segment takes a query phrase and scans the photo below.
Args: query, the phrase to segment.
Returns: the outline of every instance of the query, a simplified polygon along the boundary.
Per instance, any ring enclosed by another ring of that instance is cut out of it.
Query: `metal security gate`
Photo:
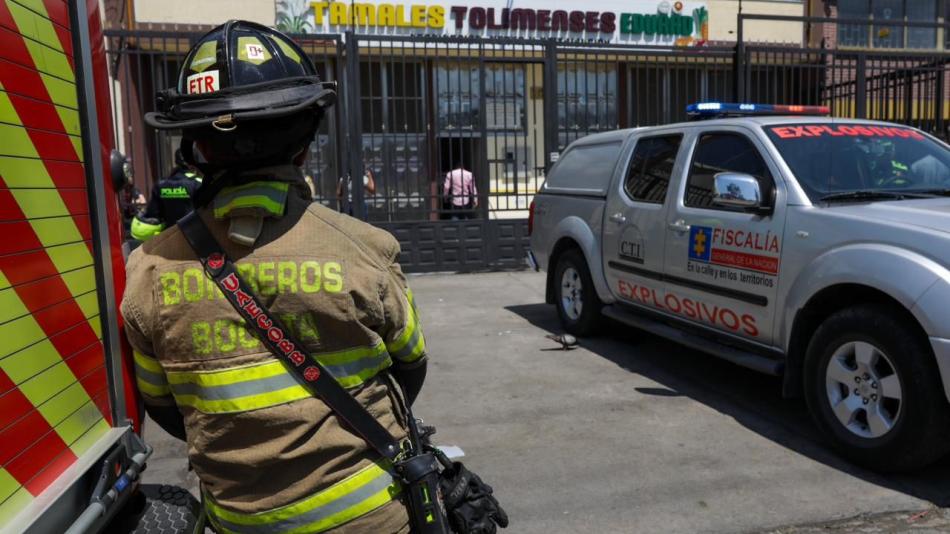
[[[736,46],[656,47],[530,39],[335,34],[295,36],[325,79],[340,81],[338,104],[320,131],[304,169],[313,181],[315,201],[391,231],[404,247],[401,260],[406,271],[464,271],[524,267],[528,207],[548,171],[568,144],[583,136],[620,128],[666,124],[685,120],[686,104],[707,100],[829,105],[835,116],[881,119],[910,124],[946,138],[950,111],[948,104],[948,53],[941,50],[840,50],[813,43],[806,30],[801,42],[780,44],[743,43],[743,21],[764,19],[812,25],[838,24],[833,18],[741,16]],[[116,88],[115,108],[117,145],[131,156],[142,191],[170,169],[178,135],[147,130],[140,117],[152,108],[154,91],[172,85],[185,54],[200,34],[179,32],[112,31],[106,34]],[[936,31],[947,24],[926,23]]]

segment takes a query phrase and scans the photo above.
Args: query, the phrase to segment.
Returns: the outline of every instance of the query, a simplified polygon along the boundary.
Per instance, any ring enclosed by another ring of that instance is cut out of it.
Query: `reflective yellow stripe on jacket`
[[[425,353],[426,348],[424,336],[419,321],[411,289],[407,289],[407,299],[409,304],[407,322],[404,329],[397,338],[387,345],[387,349],[394,359],[407,363],[411,363],[421,358]]]
[[[274,406],[310,397],[310,393],[287,371],[283,362],[275,359],[261,363],[223,370],[192,372],[168,371],[167,378],[171,392],[179,405],[191,407],[205,413],[226,413],[247,411]],[[312,354],[342,386],[349,388],[358,386],[392,363],[383,343],[370,347],[362,347],[334,352]]]
[[[303,533],[318,533],[336,527],[372,511],[393,500],[400,493],[400,485],[381,464],[372,464],[325,490],[307,498],[279,508],[254,514],[242,514],[227,510],[214,503],[210,497],[205,496],[205,507],[212,522],[219,532],[240,534]]]
[[[138,351],[133,350],[136,380],[139,391],[151,397],[161,397],[171,395],[171,390],[164,372],[157,360],[146,355]]]

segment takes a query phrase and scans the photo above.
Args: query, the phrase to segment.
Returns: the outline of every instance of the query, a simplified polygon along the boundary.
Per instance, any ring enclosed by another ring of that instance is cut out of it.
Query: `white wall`
[[[801,43],[803,34],[803,24],[795,22],[753,21],[745,21],[744,26],[744,41],[749,42],[766,42]],[[707,0],[710,23],[710,41],[736,41],[737,18],[739,2],[735,0]],[[762,1],[744,0],[742,4],[743,14],[762,14],[796,16],[804,16],[806,7],[804,1]]]
[[[200,24],[217,25],[231,19],[241,19],[253,21],[270,26],[274,26],[276,9],[274,0],[134,0],[134,14],[136,22],[143,22],[173,24]]]

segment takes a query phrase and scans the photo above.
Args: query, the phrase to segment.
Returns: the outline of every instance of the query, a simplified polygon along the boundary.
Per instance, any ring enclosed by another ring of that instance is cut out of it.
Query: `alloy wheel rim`
[[[854,435],[867,439],[881,438],[894,428],[902,414],[903,403],[901,382],[895,366],[885,352],[872,344],[862,341],[844,343],[834,352],[827,365],[825,373],[826,393],[829,404],[838,422]]]
[[[568,318],[575,321],[580,318],[583,310],[583,303],[582,294],[583,286],[579,272],[574,267],[567,267],[562,275],[561,284],[561,305],[564,312]]]

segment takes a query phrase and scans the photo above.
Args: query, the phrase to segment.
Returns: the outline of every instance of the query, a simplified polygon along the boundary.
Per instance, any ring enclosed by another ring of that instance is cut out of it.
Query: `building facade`
[[[163,85],[174,84],[171,74],[185,45],[177,35],[202,31],[231,18],[244,18],[297,34],[328,36],[352,32],[362,37],[364,57],[360,64],[360,123],[365,163],[383,186],[414,184],[409,189],[368,198],[369,218],[416,217],[439,210],[440,178],[451,166],[462,165],[481,176],[487,198],[483,207],[497,216],[524,216],[531,195],[538,187],[552,156],[580,135],[622,127],[652,124],[681,119],[680,110],[697,97],[727,97],[732,77],[721,68],[724,57],[717,52],[705,68],[680,65],[671,71],[644,57],[625,67],[617,64],[618,57],[585,53],[558,57],[555,88],[549,95],[558,102],[555,115],[545,111],[544,51],[535,43],[552,39],[566,46],[594,43],[627,47],[707,49],[733,45],[735,41],[739,1],[604,0],[593,7],[577,1],[491,0],[473,3],[424,0],[403,4],[372,1],[350,2],[311,2],[296,0],[209,0],[199,3],[182,0],[107,0],[111,29],[133,32],[115,46],[136,53],[117,55],[117,111],[127,136],[118,142],[130,152],[142,185],[160,175],[177,140],[173,135],[158,139],[145,132],[139,117],[150,108],[149,96]],[[334,124],[320,137],[311,161],[321,200],[333,204],[342,162],[333,154],[339,144],[330,132],[346,125]],[[750,39],[792,41],[802,37],[802,22],[755,23],[745,30]],[[805,13],[802,1],[744,1],[742,12],[800,16]],[[332,50],[313,57],[329,79],[341,75]],[[473,45],[453,38],[504,40],[495,45]],[[658,98],[653,86],[667,87],[670,98]],[[545,133],[556,125],[556,137]]]
[[[819,34],[828,48],[843,48],[885,50],[950,50],[950,35],[944,28],[933,26],[900,26],[899,23],[926,23],[945,22],[950,11],[950,0],[826,0],[812,3],[809,15],[813,16],[862,21],[865,23],[823,24]]]
[[[319,134],[306,168],[315,181],[318,202],[344,209],[394,231],[415,252],[427,238],[432,258],[445,252],[439,244],[456,239],[455,262],[465,264],[471,249],[479,265],[501,256],[519,262],[524,226],[491,226],[491,221],[522,221],[547,171],[569,143],[583,135],[620,128],[684,121],[686,104],[707,100],[829,105],[835,115],[897,120],[945,135],[948,119],[945,17],[950,0],[700,1],[604,0],[592,5],[574,0],[476,0],[472,3],[423,0],[403,3],[369,0],[346,2],[283,0],[207,0],[198,4],[185,0],[106,0],[112,19],[109,45],[113,60],[119,143],[130,154],[143,187],[167,171],[178,137],[144,130],[140,116],[151,109],[154,91],[172,86],[184,55],[200,32],[231,18],[245,18],[291,32],[315,62],[322,77],[339,82],[340,101]],[[457,166],[471,171],[476,178],[479,204],[471,210],[468,228],[429,224],[449,222],[444,175]],[[338,195],[342,176],[362,176],[367,168],[373,173],[377,191],[371,196],[360,188]],[[465,245],[488,235],[495,243]],[[449,261],[435,260],[431,264],[452,268]],[[412,255],[421,264],[428,261],[426,254]]]

